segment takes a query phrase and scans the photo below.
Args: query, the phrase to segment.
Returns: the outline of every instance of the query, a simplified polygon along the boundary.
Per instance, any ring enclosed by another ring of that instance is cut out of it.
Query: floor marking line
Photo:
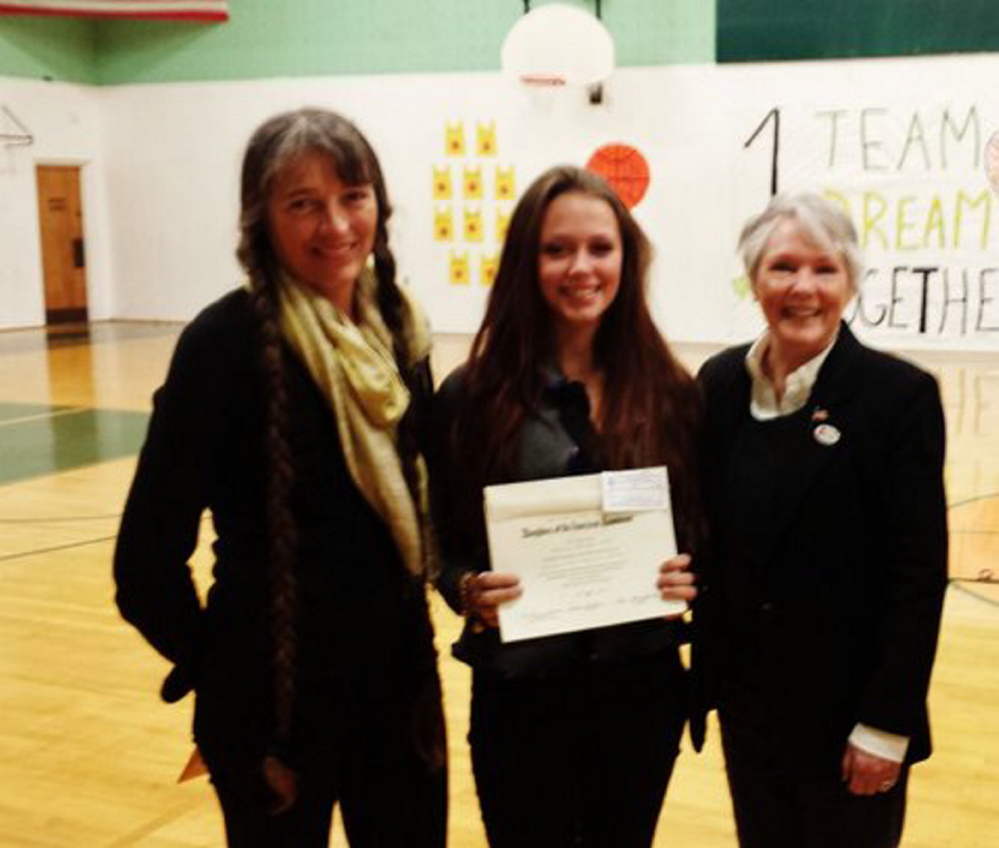
[[[91,408],[70,408],[28,416],[22,416],[17,418],[0,420],[0,426],[5,426],[52,419],[52,418],[91,411]]]

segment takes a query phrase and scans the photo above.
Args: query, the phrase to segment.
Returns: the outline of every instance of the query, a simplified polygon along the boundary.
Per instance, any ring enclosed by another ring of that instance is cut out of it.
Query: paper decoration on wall
[[[434,233],[434,242],[464,244],[467,249],[463,252],[440,250],[439,256],[450,284],[467,285],[476,280],[483,285],[492,285],[499,265],[499,250],[505,237],[516,196],[516,167],[495,161],[500,140],[495,120],[470,119],[445,121],[442,126],[446,161],[434,163],[432,184]],[[474,148],[466,149],[465,129],[474,126]],[[466,200],[463,205],[444,205],[439,200]]]
[[[497,166],[495,173],[495,195],[498,200],[513,200],[516,195],[514,169]]]
[[[496,210],[496,228],[495,239],[500,245],[505,241],[510,219],[510,214],[501,210]]]
[[[435,241],[451,241],[453,238],[453,224],[451,206],[436,208],[434,212],[434,237]]]
[[[465,199],[482,199],[483,195],[482,174],[481,166],[476,168],[472,168],[465,166],[463,174],[463,193]]]
[[[484,237],[482,219],[482,213],[480,209],[474,209],[465,207],[464,212],[464,235],[465,241],[472,242],[482,242]]]
[[[483,255],[481,259],[481,280],[483,285],[491,286],[495,279],[499,264],[499,255]]]
[[[450,255],[450,282],[453,284],[464,285],[470,282],[468,253],[466,252],[459,254],[452,251]]]
[[[215,22],[228,20],[228,0],[0,0],[0,13],[10,14],[106,18],[131,18]]]
[[[493,156],[497,155],[497,150],[495,126],[495,122],[483,123],[477,123],[477,142],[476,151],[478,156]]]
[[[440,168],[434,166],[433,171],[433,196],[435,200],[442,200],[451,199],[452,195],[452,187],[450,170],[448,166]]]
[[[999,193],[999,131],[996,131],[991,137],[986,147],[985,158],[985,164],[986,174],[993,189],[996,193]]]
[[[638,150],[630,145],[615,143],[602,146],[594,152],[587,164],[587,169],[602,176],[614,189],[624,204],[630,209],[636,206],[646,194],[650,183],[650,171],[646,160]]]
[[[464,126],[462,122],[450,123],[446,124],[445,141],[445,151],[447,156],[457,157],[465,155]]]

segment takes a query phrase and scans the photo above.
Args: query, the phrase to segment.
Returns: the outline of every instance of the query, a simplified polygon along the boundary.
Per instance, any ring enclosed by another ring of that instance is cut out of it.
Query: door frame
[[[86,286],[87,322],[97,320],[94,313],[95,293],[99,288],[94,263],[97,252],[94,248],[99,236],[98,216],[94,201],[92,179],[95,161],[92,157],[54,156],[38,156],[31,161],[31,180],[37,254],[37,300],[41,326],[51,326],[47,319],[47,310],[39,202],[38,167],[73,167],[79,171],[79,189],[87,272]]]

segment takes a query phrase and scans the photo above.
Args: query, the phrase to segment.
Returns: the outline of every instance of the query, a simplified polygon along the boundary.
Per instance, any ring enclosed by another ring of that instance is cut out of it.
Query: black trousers
[[[331,684],[330,691],[314,688],[303,696],[297,718],[294,763],[298,789],[297,800],[285,813],[273,814],[273,798],[263,776],[263,748],[251,733],[241,745],[232,727],[214,727],[203,718],[196,722],[197,740],[222,808],[229,848],[324,848],[328,845],[334,806],[338,804],[351,848],[443,848],[446,842],[447,784],[439,690],[435,680],[415,704],[411,690],[403,700],[390,692],[353,692]],[[434,750],[435,727],[439,729],[439,746]]]
[[[852,795],[838,776],[827,779],[805,779],[777,766],[761,735],[751,722],[745,722],[742,711],[721,709],[720,714],[724,754],[740,848],[896,848],[900,841],[904,822],[908,769],[903,767],[899,780],[890,791],[869,796]]]
[[[487,669],[474,670],[470,740],[476,786],[489,843],[492,848],[647,848],[651,845],[668,782],[673,768],[686,715],[685,674],[675,651],[621,665],[588,665],[538,678],[508,680]]]

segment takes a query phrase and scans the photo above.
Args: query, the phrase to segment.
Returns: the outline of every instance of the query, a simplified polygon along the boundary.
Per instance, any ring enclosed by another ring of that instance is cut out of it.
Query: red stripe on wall
[[[109,10],[101,11],[91,11],[78,9],[66,10],[51,8],[34,8],[22,5],[15,5],[0,3],[0,14],[34,16],[121,19],[134,19],[206,22],[223,22],[229,19],[228,11],[210,11],[198,12],[193,10],[172,12],[160,10],[118,12]]]
[[[150,12],[134,12],[130,13],[45,10],[30,10],[19,7],[11,7],[0,4],[0,14],[26,16],[70,17],[77,18],[132,19],[152,19],[182,21],[219,22],[228,21],[229,15],[225,12],[186,13]]]

